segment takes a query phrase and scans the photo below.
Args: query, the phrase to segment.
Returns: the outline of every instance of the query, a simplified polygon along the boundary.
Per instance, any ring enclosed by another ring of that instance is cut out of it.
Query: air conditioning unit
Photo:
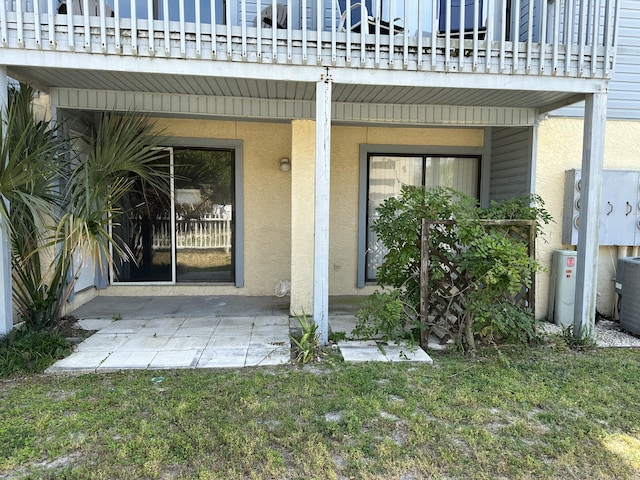
[[[617,268],[615,289],[620,298],[619,316],[620,320],[620,325],[623,329],[640,335],[640,257],[626,257],[618,259]]]

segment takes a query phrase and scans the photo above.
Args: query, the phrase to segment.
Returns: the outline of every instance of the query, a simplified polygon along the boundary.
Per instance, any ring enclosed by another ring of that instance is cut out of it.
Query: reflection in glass
[[[171,210],[170,180],[166,178],[164,188],[155,188],[138,178],[134,180],[130,189],[123,199],[121,205],[123,213],[113,225],[113,236],[120,247],[132,257],[128,262],[114,254],[115,280],[119,282],[159,282],[172,280],[171,247],[171,230],[170,226]],[[167,150],[167,156],[158,167],[169,170],[170,156]]]
[[[225,150],[174,149],[175,176],[175,209],[176,229],[175,233],[176,253],[176,281],[181,282],[233,282],[232,258],[233,198],[233,152]]]

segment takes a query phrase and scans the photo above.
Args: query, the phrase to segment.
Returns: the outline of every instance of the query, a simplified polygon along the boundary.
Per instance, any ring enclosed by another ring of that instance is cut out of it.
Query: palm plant
[[[34,119],[31,108],[32,89],[22,85],[20,90],[11,92],[6,120],[2,124],[4,136],[0,149],[0,158],[7,158],[5,163],[0,162],[0,192],[12,207],[1,201],[0,215],[12,237],[13,297],[18,313],[24,320],[28,328],[37,329],[54,326],[59,319],[64,305],[73,291],[83,259],[91,257],[97,268],[104,271],[112,265],[110,246],[125,260],[130,256],[111,236],[108,226],[123,212],[119,202],[137,178],[142,178],[150,188],[166,188],[167,172],[155,167],[163,154],[157,147],[161,139],[155,135],[147,117],[132,113],[124,115],[106,113],[87,137],[88,151],[76,158],[58,130]]]
[[[4,134],[0,148],[0,158],[5,159],[0,165],[0,191],[5,201],[1,203],[0,213],[11,242],[13,285],[13,299],[19,316],[24,319],[28,327],[35,328],[46,324],[52,308],[52,296],[47,284],[42,281],[43,275],[39,246],[44,243],[44,234],[46,227],[55,217],[58,203],[57,180],[63,171],[58,160],[60,154],[64,154],[64,143],[59,139],[56,129],[34,119],[31,103],[33,90],[26,85],[18,89],[10,88],[6,119],[0,124]]]

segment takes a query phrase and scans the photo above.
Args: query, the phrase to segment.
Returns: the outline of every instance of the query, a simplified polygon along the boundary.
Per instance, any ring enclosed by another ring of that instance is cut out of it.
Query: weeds
[[[309,319],[303,310],[302,315],[295,315],[301,330],[300,336],[292,335],[290,337],[295,347],[295,362],[305,364],[317,359],[320,351],[320,347],[319,336],[317,330],[318,326],[314,321]]]
[[[60,333],[44,330],[32,331],[22,328],[16,328],[0,340],[0,378],[7,378],[26,373],[42,372],[54,362],[70,354],[71,350],[70,344]]]

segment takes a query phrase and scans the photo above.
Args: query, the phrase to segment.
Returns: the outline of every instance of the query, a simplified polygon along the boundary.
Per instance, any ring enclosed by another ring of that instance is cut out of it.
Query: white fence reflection
[[[232,236],[231,219],[230,215],[223,215],[209,214],[195,217],[177,217],[175,224],[176,228],[175,235],[176,249],[223,249],[229,253],[231,246]],[[172,222],[170,217],[157,217],[154,221],[152,227],[152,249],[157,250],[167,250],[171,248],[172,236]]]

